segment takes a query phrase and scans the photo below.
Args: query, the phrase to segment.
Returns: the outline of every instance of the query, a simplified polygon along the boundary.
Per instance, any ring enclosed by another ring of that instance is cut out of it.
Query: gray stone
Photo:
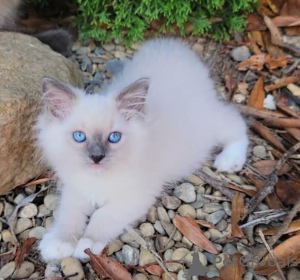
[[[193,174],[189,175],[186,179],[187,181],[195,186],[198,186],[204,184],[204,181],[200,178],[197,176]]]
[[[178,186],[177,185],[174,191],[174,195],[181,200],[187,203],[190,203],[195,201],[196,199],[196,194],[195,189],[193,185],[189,183],[183,183]]]
[[[142,266],[147,265],[145,264],[151,263],[156,261],[156,259],[152,253],[150,251],[143,248],[141,248],[141,250],[139,258],[139,265]]]
[[[4,278],[3,279],[8,277],[12,275],[15,269],[15,262],[13,261],[11,262],[10,262],[4,265],[0,270],[0,278]]]
[[[169,262],[171,263],[166,263],[165,266],[167,267],[168,271],[173,272],[177,272],[181,270],[182,268],[182,264],[178,263],[173,262],[175,263],[173,263]]]
[[[20,212],[18,213],[18,217],[25,218],[31,218],[37,215],[38,211],[37,206],[35,204],[31,203],[30,203],[25,206],[21,208]]]
[[[157,207],[157,211],[158,217],[160,221],[165,221],[170,222],[170,219],[166,211],[163,207]]]
[[[89,57],[85,56],[83,56],[80,66],[80,68],[82,71],[86,71],[91,73],[92,71],[92,63]]]
[[[18,204],[27,196],[23,193],[19,193],[14,199],[14,203],[17,204]]]
[[[210,265],[208,266],[209,270],[206,275],[209,279],[211,278],[218,277],[219,275],[219,271],[214,265]]]
[[[124,263],[124,259],[122,251],[119,251],[115,253],[117,259],[120,263]]]
[[[289,268],[287,276],[287,280],[299,280],[300,278],[300,272],[299,268],[294,267],[290,267],[292,268]]]
[[[265,147],[260,145],[258,145],[252,148],[254,149],[252,151],[254,156],[255,156],[261,159],[264,159],[268,157],[268,154]]]
[[[147,216],[147,220],[151,222],[151,223],[155,223],[157,219],[157,215],[156,208],[157,207],[153,206],[148,210]]]
[[[223,210],[218,210],[220,211],[217,211],[213,213],[207,215],[206,217],[206,221],[213,223],[211,224],[216,224],[224,217],[225,213]]]
[[[6,229],[2,231],[1,234],[2,240],[5,242],[11,243],[12,241],[12,237],[13,239],[11,231],[7,229]]]
[[[222,233],[216,229],[209,229],[208,231],[210,234],[210,239],[213,241],[222,237]]]
[[[231,204],[230,203],[226,201],[227,202],[223,202],[222,205],[225,212],[228,216],[231,216],[232,211],[231,208]]]
[[[94,49],[94,54],[98,56],[100,56],[105,53],[104,49],[98,46]]]
[[[208,203],[203,206],[203,211],[209,214],[217,211],[222,209],[223,208],[222,205],[221,205],[218,203]]]
[[[143,237],[150,237],[154,235],[155,231],[151,223],[142,223],[140,226],[140,231]]]
[[[163,249],[169,249],[173,247],[175,243],[171,238],[171,241],[168,237],[162,236],[160,236],[156,238],[155,245],[156,249],[159,251]]]
[[[123,245],[124,245],[123,242],[118,239],[115,240],[109,243],[106,251],[106,254],[109,256],[118,251],[121,250]]]
[[[34,272],[35,268],[34,264],[30,262],[26,261],[22,262],[19,268],[15,270],[12,276],[12,278],[18,279],[22,279],[27,278]]]
[[[43,236],[46,232],[47,231],[45,227],[39,226],[36,227],[30,230],[29,235],[29,237],[34,237],[39,240],[42,239]]]
[[[18,234],[29,228],[31,228],[33,225],[31,220],[27,218],[21,218],[17,220],[15,227],[15,234]]]
[[[4,209],[4,205],[0,200],[0,216],[1,216]]]
[[[50,210],[43,204],[42,204],[38,206],[38,212],[37,217],[42,218],[42,217],[49,216],[51,214],[51,210]]]
[[[44,205],[45,205],[47,209],[52,210],[52,211],[56,209],[58,205],[59,201],[59,196],[54,194],[49,194],[45,196],[44,201]]]
[[[192,204],[191,202],[191,206],[195,208],[196,209],[203,207],[204,204],[210,202],[205,198],[203,198],[202,194],[198,193],[196,197],[196,202],[195,200]]]
[[[188,214],[194,218],[196,218],[196,211],[191,205],[185,204],[179,207],[177,211],[179,215],[184,216],[186,216]]]
[[[7,202],[5,204],[4,211],[4,215],[5,217],[9,217],[12,213],[14,210],[14,206],[11,204]]]
[[[68,257],[61,260],[61,268],[64,275],[70,275],[76,273],[78,274],[69,278],[71,280],[80,280],[84,278],[84,273],[82,265],[78,259],[72,257]]]
[[[115,44],[103,44],[102,47],[103,49],[109,52],[110,52],[114,51],[116,47]]]
[[[176,214],[173,210],[168,210],[168,212],[167,212],[169,217],[170,217],[171,220],[173,220]]]
[[[223,248],[222,252],[225,253],[230,254],[228,255],[232,255],[238,252],[236,247],[233,245],[229,243],[227,243]]]
[[[33,186],[24,187],[26,188],[24,189],[26,194],[28,195],[32,194],[36,192],[36,186],[35,185]]]
[[[177,197],[167,195],[163,195],[161,198],[162,204],[163,204],[165,208],[173,210],[178,208],[181,204],[180,198],[179,200]]]
[[[184,248],[179,248],[175,250],[172,255],[172,260],[180,261],[181,259],[181,261],[185,260],[185,257],[191,252],[188,249]]]
[[[45,270],[44,275],[46,278],[49,277],[60,277],[62,276],[60,272],[60,267],[57,263],[49,262],[48,262]]]
[[[46,165],[40,162],[41,154],[34,144],[34,134],[32,128],[36,121],[37,116],[41,108],[41,81],[43,76],[50,76],[64,82],[72,84],[74,86],[82,87],[82,75],[72,62],[61,55],[53,51],[34,37],[18,33],[0,32],[0,71],[1,75],[0,84],[0,117],[1,121],[0,128],[0,157],[1,161],[6,163],[0,165],[1,182],[0,185],[0,195],[5,193],[15,187],[21,185],[38,176],[46,169]]]
[[[176,227],[171,223],[165,221],[161,221],[161,223],[163,227],[169,236],[173,235],[172,236],[172,239],[176,241],[181,241],[182,237],[181,233],[177,230],[176,231]]]
[[[165,235],[165,231],[160,221],[156,221],[154,225],[155,230],[162,235]]]
[[[139,250],[128,245],[124,245],[122,248],[122,254],[124,259],[124,263],[128,265],[137,265],[139,262]]]
[[[122,234],[120,238],[122,242],[129,244],[131,247],[138,248],[140,247],[139,243],[134,239],[134,237],[127,232],[126,232]]]
[[[169,249],[165,251],[163,256],[164,260],[172,260],[172,256],[174,251],[171,249]]]
[[[148,278],[143,274],[141,273],[137,273],[139,274],[134,275],[133,280],[148,280]]]
[[[88,47],[80,47],[80,48],[76,50],[77,55],[86,55],[91,52],[91,49]]]
[[[30,229],[27,229],[23,231],[19,234],[18,235],[18,240],[20,241],[24,241],[29,238],[29,235]]]
[[[246,46],[240,46],[231,50],[230,54],[232,58],[236,61],[242,61],[250,57],[251,55],[249,48]]]
[[[227,228],[228,224],[223,218],[221,221],[217,223],[216,227],[219,231],[223,231]]]

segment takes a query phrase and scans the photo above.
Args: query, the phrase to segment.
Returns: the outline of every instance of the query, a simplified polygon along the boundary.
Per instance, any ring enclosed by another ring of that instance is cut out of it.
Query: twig
[[[273,251],[270,247],[268,243],[267,243],[265,238],[261,229],[259,229],[258,233],[262,240],[266,248],[270,255],[273,259],[275,262],[275,263],[277,270],[279,273],[282,280],[286,280],[286,279],[283,273],[281,268],[278,263]]]
[[[79,275],[78,274],[78,272],[74,272],[76,273],[73,273],[69,275],[64,276],[44,277],[35,277],[29,279],[31,280],[66,280],[71,277]],[[15,279],[10,277],[8,278],[4,278],[7,280],[11,280]]]
[[[211,200],[220,201],[231,201],[228,199],[229,198],[216,196],[204,194],[202,196],[203,198],[207,198]]]
[[[284,233],[285,233],[296,214],[300,211],[300,199],[299,199],[292,209],[289,211],[284,221],[277,230],[273,236],[269,238],[268,243],[270,247],[274,247],[273,246]],[[266,254],[266,250],[262,249],[259,253],[258,258],[260,259]]]
[[[276,112],[265,110],[267,109],[258,109],[245,105],[237,104],[235,105],[237,108],[243,115],[250,116],[257,118],[263,118],[261,119],[268,118],[279,118],[286,117],[284,114]]]
[[[287,212],[281,212],[283,213],[279,213],[271,215],[270,215],[256,219],[239,226],[241,228],[245,228],[251,226],[253,226],[259,224],[265,223],[265,224],[269,222],[270,221],[283,216],[287,215]]]
[[[300,140],[298,143],[293,146],[286,152],[283,155],[277,162],[274,168],[274,169],[268,177],[264,186],[256,193],[254,197],[252,197],[248,204],[246,206],[244,214],[242,220],[244,220],[262,201],[266,196],[273,192],[274,192],[274,187],[276,184],[278,180],[277,174],[289,157],[294,153],[300,148]]]
[[[205,182],[209,184],[213,187],[219,191],[224,195],[231,200],[232,199],[233,199],[235,192],[231,190],[222,184],[223,183],[211,177],[210,175],[203,171],[203,169],[196,172],[196,175],[202,178]]]

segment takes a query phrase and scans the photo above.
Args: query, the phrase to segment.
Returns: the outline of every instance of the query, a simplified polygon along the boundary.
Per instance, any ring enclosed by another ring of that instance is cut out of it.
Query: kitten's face
[[[136,127],[141,125],[142,121],[140,117],[145,99],[145,94],[148,89],[148,81],[144,80],[139,80],[123,90],[118,94],[98,95],[100,94],[89,95],[51,79],[47,78],[43,85],[45,96],[44,101],[46,109],[42,116],[47,120],[49,127],[44,128],[47,135],[45,140],[52,146],[46,154],[54,166],[60,165],[60,161],[73,166],[78,166],[94,171],[108,169],[112,165],[123,163],[129,160],[142,131]],[[56,137],[52,137],[54,133]]]

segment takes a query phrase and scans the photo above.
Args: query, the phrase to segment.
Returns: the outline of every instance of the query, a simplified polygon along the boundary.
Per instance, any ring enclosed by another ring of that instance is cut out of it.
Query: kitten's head
[[[39,143],[43,150],[45,156],[57,171],[63,168],[73,168],[76,166],[93,170],[100,170],[109,168],[111,165],[130,160],[143,134],[142,124],[144,120],[144,105],[149,86],[149,81],[145,78],[140,79],[129,85],[118,92],[109,92],[106,94],[87,94],[83,91],[57,81],[51,78],[46,77],[43,79],[44,107],[43,113],[39,116],[38,125],[39,133],[38,135]]]

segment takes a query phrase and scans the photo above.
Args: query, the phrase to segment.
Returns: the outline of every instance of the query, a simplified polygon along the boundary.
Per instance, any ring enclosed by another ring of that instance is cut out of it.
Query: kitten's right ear
[[[43,77],[42,82],[43,98],[43,102],[46,109],[50,114],[56,118],[61,120],[65,118],[70,112],[72,108],[73,102],[76,98],[76,94],[71,87],[54,79],[50,77]]]

